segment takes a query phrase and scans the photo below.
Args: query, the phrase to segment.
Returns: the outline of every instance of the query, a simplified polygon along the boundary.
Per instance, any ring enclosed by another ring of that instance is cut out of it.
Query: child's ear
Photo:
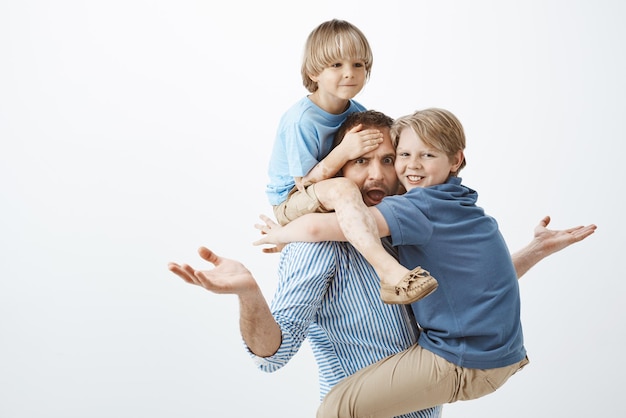
[[[459,150],[454,156],[452,160],[454,162],[452,167],[451,168],[451,172],[456,173],[458,172],[459,168],[464,160],[464,154],[462,150]]]
[[[312,81],[317,83],[318,81],[318,75],[308,74],[308,76]]]

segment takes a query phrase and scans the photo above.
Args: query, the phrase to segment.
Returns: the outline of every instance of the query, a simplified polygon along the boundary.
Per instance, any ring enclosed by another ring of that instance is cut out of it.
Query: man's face
[[[378,204],[386,196],[396,194],[399,185],[394,166],[396,152],[391,142],[390,134],[388,128],[379,128],[383,134],[383,142],[373,151],[357,159],[348,162],[342,169],[343,176],[351,180],[358,186],[361,191],[364,201],[367,206],[372,206]]]

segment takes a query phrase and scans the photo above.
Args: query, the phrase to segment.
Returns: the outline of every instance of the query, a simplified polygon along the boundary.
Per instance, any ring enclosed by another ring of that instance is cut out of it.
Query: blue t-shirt
[[[331,149],[335,133],[350,113],[367,110],[363,106],[354,100],[350,100],[348,109],[340,114],[332,114],[325,111],[311,101],[308,97],[304,97],[288,110],[282,117],[280,121],[269,163],[269,182],[266,188],[266,193],[271,205],[278,205],[285,200],[289,192],[295,185],[294,177],[303,177],[320,161],[328,155]]]
[[[476,205],[477,193],[461,184],[461,178],[451,177],[447,183],[427,188],[415,188],[403,195],[387,197],[377,206],[388,224],[394,246],[398,246],[400,262],[409,269],[420,265],[438,280],[439,286],[434,293],[412,304],[416,320],[423,330],[419,339],[420,345],[451,362],[463,367],[485,369],[503,367],[519,362],[526,356],[520,318],[520,298],[516,272],[507,247],[495,220]]]

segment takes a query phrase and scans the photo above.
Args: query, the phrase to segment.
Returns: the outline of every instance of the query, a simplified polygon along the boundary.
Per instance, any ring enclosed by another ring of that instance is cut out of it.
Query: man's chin
[[[371,199],[367,198],[364,198],[364,202],[366,206],[374,206],[381,202],[379,201],[375,201]]]

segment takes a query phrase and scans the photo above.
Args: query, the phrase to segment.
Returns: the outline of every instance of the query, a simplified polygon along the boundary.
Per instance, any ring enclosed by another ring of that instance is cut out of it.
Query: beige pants
[[[305,192],[301,192],[295,187],[291,190],[286,199],[279,205],[273,207],[274,214],[278,223],[283,226],[300,216],[310,213],[324,213],[328,212],[320,202],[315,192],[314,184],[306,187]]]
[[[387,358],[361,370],[336,385],[326,396],[317,413],[318,418],[376,417],[387,418],[455,401],[476,399],[493,392],[504,384],[509,378],[528,363],[527,358],[511,366],[493,369],[470,369],[457,366],[416,344],[410,348],[398,354]]]

